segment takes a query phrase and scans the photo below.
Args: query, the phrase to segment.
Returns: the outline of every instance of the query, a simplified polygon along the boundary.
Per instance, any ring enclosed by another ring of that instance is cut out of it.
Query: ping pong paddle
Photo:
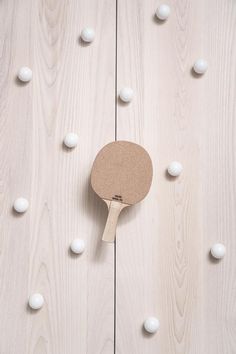
[[[147,194],[151,185],[153,171],[152,168],[152,163],[149,155],[144,148],[137,144],[126,141],[115,141],[104,146],[97,155],[93,164],[91,176],[91,184],[93,189],[98,196],[104,200],[108,207],[109,212],[105,228],[102,239],[103,241],[112,242],[114,241],[116,232],[116,227],[119,215],[122,209],[137,203],[143,199]]]

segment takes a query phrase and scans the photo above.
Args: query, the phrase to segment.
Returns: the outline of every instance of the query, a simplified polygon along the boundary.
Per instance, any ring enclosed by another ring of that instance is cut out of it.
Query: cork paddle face
[[[151,185],[153,171],[150,157],[144,148],[137,144],[126,141],[117,141],[108,144],[102,148],[96,157],[92,168],[91,179],[91,184],[93,189],[98,195],[102,199],[110,201],[117,201],[125,204],[132,205],[142,200],[147,194]]]

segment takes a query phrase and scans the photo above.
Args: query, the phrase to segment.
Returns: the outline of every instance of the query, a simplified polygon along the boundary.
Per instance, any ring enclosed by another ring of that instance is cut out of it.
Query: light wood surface
[[[112,353],[114,345],[114,247],[101,242],[101,236],[106,216],[106,209],[90,188],[89,177],[94,156],[103,145],[114,139],[115,123],[114,117],[115,107],[115,2],[103,0],[41,0],[8,0],[0,3],[1,29],[1,96],[0,100],[1,144],[1,228],[0,239],[1,251],[0,350],[0,354],[39,354]],[[31,312],[27,306],[28,295],[36,292],[42,293],[45,299],[45,306],[39,312]],[[19,216],[12,213],[12,204],[19,195],[29,199],[30,207],[25,215]],[[18,69],[25,64],[33,69],[33,81],[23,86],[15,78]],[[70,242],[79,236],[86,241],[86,250],[82,256],[73,256],[69,251]],[[89,25],[95,29],[96,37],[91,46],[83,44],[79,39],[80,30]],[[73,131],[79,135],[79,143],[76,149],[70,150],[63,147],[62,142],[66,133]]]
[[[120,218],[116,241],[116,337],[117,353],[152,354],[156,353],[175,354],[231,354],[236,352],[235,301],[236,238],[235,165],[235,119],[236,5],[234,1],[213,0],[201,1],[169,1],[171,15],[166,23],[158,22],[153,15],[159,3],[153,0],[141,1],[118,0],[118,90],[124,86],[132,87],[135,93],[133,101],[128,105],[118,104],[117,129],[117,139],[127,139],[143,145],[152,156],[154,169],[154,180],[149,194],[142,204],[124,210]],[[212,243],[224,242],[228,250],[225,259],[220,262],[213,262],[208,255]],[[145,335],[141,324],[149,316],[156,316],[160,321],[160,329],[155,336]],[[209,61],[209,69],[205,76],[197,79],[191,71],[192,65],[200,56]],[[169,162],[178,159],[184,166],[183,174],[176,180],[168,177],[164,172]]]
[[[170,0],[171,16],[165,23],[158,22],[154,15],[159,2],[152,0],[139,1],[135,0],[3,0],[0,4],[0,49],[1,53],[0,84],[0,287],[0,354],[236,354],[236,285],[236,245],[235,156],[236,8],[235,0]],[[107,214],[106,205],[91,191],[89,179],[92,163],[98,151],[115,137],[120,140],[129,140],[142,145],[151,155],[154,171],[152,187],[146,199],[121,213],[117,230],[116,246],[101,241]],[[209,249],[214,242],[224,242],[228,251],[221,262],[214,262],[209,256]],[[45,299],[44,307],[37,313],[27,308],[27,298],[34,292],[41,292]],[[160,319],[160,329],[156,335],[150,336],[143,331],[142,324],[149,315]],[[202,56],[209,62],[209,68],[205,76],[198,78],[190,71],[194,61]],[[33,69],[33,81],[23,86],[15,79],[18,69],[25,64]],[[13,201],[20,196],[26,197],[31,203],[26,215],[18,216],[12,210]],[[183,172],[178,179],[169,178],[165,171],[169,162],[179,160],[184,166]],[[79,236],[86,241],[86,250],[81,256],[75,256],[69,252],[70,242]],[[86,26],[94,27],[96,36],[92,45],[85,45],[78,40],[80,32]],[[115,96],[124,85],[134,89],[134,100],[129,104],[122,104]],[[69,150],[61,145],[65,134],[71,131],[80,135],[77,149]]]

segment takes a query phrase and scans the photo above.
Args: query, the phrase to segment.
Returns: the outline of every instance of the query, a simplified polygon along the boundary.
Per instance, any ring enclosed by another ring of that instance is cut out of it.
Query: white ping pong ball
[[[29,204],[28,200],[22,197],[18,198],[14,201],[13,207],[16,212],[21,213],[25,213],[29,206]]]
[[[170,7],[166,4],[163,4],[159,5],[159,6],[156,11],[156,15],[158,19],[163,21],[167,20],[168,16],[169,18],[170,12]]]
[[[43,296],[39,293],[34,293],[36,294],[32,294],[29,298],[28,305],[29,303],[30,308],[36,310],[40,309],[43,305],[44,304],[44,300]]]
[[[81,33],[81,37],[84,42],[90,43],[94,40],[95,36],[95,31],[91,28],[87,27],[83,29]]]
[[[124,102],[126,103],[130,102],[133,98],[134,93],[132,89],[133,88],[125,87],[123,88],[122,88],[119,94],[120,99]]]
[[[214,258],[218,259],[222,259],[225,255],[226,251],[226,247],[222,244],[221,243],[218,243],[214,244],[211,248],[211,254]]]
[[[76,254],[80,254],[84,252],[85,248],[85,244],[84,240],[77,238],[78,239],[74,239],[71,243],[70,248],[72,252]]]
[[[198,59],[194,64],[193,69],[196,74],[201,75],[202,75],[207,71],[208,65],[207,61],[203,59]]]
[[[18,79],[23,82],[29,82],[32,78],[32,70],[30,68],[26,67],[21,67],[18,73]]]
[[[64,145],[69,148],[73,148],[77,146],[78,142],[78,135],[74,133],[71,132],[71,133],[66,134],[65,138],[64,139]]]
[[[154,317],[150,317],[146,319],[144,323],[144,327],[147,332],[151,334],[152,334],[156,333],[160,326],[160,323],[158,319]]]
[[[176,177],[180,175],[183,169],[182,164],[176,161],[174,161],[170,163],[167,170],[168,170],[169,175],[174,176],[172,177]]]

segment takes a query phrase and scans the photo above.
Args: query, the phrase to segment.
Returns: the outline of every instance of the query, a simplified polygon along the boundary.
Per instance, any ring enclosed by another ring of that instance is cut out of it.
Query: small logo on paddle
[[[112,197],[112,199],[118,201],[122,202],[123,200],[121,195],[114,195],[116,196]]]

